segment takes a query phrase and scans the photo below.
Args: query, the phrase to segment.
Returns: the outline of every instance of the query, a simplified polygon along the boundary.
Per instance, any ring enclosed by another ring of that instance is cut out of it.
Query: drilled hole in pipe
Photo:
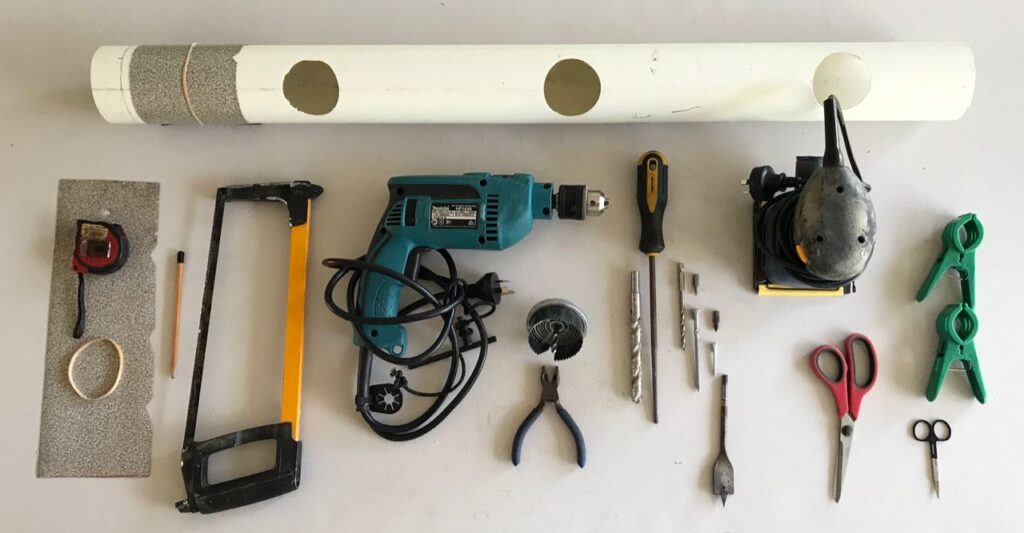
[[[851,109],[865,99],[871,88],[871,73],[867,65],[859,56],[845,52],[837,52],[827,56],[820,62],[815,71],[812,84],[813,92],[817,101],[821,103],[831,95],[835,95],[838,99],[844,110]]]
[[[546,102],[550,109],[564,116],[578,116],[584,114],[594,107],[600,97],[601,87],[600,79],[595,70],[587,63],[578,59],[565,59],[556,63],[548,72],[544,82],[544,94]]]
[[[292,106],[299,111],[311,115],[324,115],[330,112],[336,107],[339,97],[339,89],[337,77],[329,65],[321,61],[305,60],[295,64],[284,77],[282,89],[285,97]]]

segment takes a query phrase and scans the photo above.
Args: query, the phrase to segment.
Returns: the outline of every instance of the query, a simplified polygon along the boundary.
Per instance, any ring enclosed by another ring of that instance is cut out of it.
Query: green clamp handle
[[[977,216],[971,212],[959,217],[947,225],[943,231],[943,240],[944,248],[918,292],[916,298],[917,302],[922,302],[936,286],[943,275],[950,269],[957,271],[960,277],[963,302],[973,308],[975,304],[975,251],[982,242],[984,234],[984,228]]]
[[[946,307],[935,322],[941,343],[937,358],[933,367],[925,395],[929,401],[934,401],[953,362],[960,361],[966,373],[972,392],[979,402],[986,403],[987,395],[982,378],[976,350],[973,341],[978,331],[979,325],[978,318],[970,306],[963,304],[954,304]]]

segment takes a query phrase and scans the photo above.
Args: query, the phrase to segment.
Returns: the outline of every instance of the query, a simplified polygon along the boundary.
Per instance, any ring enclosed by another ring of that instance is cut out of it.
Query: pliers
[[[550,402],[554,403],[557,412],[572,434],[575,442],[577,457],[577,463],[581,468],[585,466],[586,460],[586,449],[583,436],[579,428],[569,413],[560,404],[558,395],[559,373],[558,366],[554,367],[551,377],[549,377],[545,366],[541,366],[541,375],[542,392],[540,401],[524,420],[519,427],[514,437],[511,454],[512,463],[517,466],[520,462],[522,445],[527,432],[540,415],[546,403]]]

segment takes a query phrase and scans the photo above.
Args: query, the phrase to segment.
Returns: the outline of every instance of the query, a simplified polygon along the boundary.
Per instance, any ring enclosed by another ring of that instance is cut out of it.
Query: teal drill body
[[[388,181],[389,197],[387,208],[380,220],[367,254],[367,261],[414,278],[418,269],[420,252],[432,249],[457,249],[502,250],[520,241],[532,230],[534,219],[551,219],[554,209],[552,183],[539,183],[529,174],[495,175],[488,173],[468,173],[463,175],[430,175],[393,177]],[[403,283],[380,273],[366,272],[360,299],[363,314],[368,317],[396,317],[399,310],[399,298]],[[363,325],[363,332],[379,347],[397,356],[404,355],[407,346],[405,328],[400,325]]]

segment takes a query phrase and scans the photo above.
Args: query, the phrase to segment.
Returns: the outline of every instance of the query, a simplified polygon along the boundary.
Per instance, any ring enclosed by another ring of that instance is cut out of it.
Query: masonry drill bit
[[[679,304],[680,312],[680,339],[681,349],[686,350],[686,317],[684,301],[685,289],[685,266],[681,261],[678,265]]]
[[[630,318],[631,340],[631,398],[634,403],[640,403],[642,399],[642,340],[641,307],[639,272],[634,270],[630,274]]]
[[[693,308],[692,312],[693,326],[693,335],[694,339],[693,348],[694,376],[694,381],[696,390],[700,391],[700,355],[699,318],[700,308]]]

